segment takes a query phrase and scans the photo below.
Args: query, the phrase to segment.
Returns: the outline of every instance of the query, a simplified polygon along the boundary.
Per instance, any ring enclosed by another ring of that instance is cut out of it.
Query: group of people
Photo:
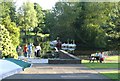
[[[27,43],[29,44],[25,44],[23,47],[23,48],[20,46],[17,47],[18,56],[22,56],[23,53],[23,57],[24,56],[29,58],[32,57],[33,51],[33,45],[34,47],[34,53],[35,57],[40,57],[40,55],[41,49],[40,44],[36,46],[35,46],[31,43]]]
[[[90,61],[89,62],[93,61],[94,63],[95,59],[98,63],[98,60],[101,64],[103,62],[105,58],[103,52],[98,53],[98,51],[95,56],[90,56],[89,59]]]
[[[40,55],[41,51],[41,47],[40,44],[36,45],[31,44],[33,43],[27,43],[29,44],[25,44],[22,48],[21,46],[17,46],[16,50],[18,54],[18,56],[24,56],[29,58],[33,56],[38,57],[42,56]],[[61,41],[59,39],[57,40],[56,49],[59,50],[60,50],[62,45]],[[34,48],[34,52],[33,51]],[[34,55],[32,54],[34,53]]]
[[[25,44],[23,48],[23,53],[25,57],[31,57],[32,53],[32,47],[33,45],[29,43],[27,44],[29,45]]]

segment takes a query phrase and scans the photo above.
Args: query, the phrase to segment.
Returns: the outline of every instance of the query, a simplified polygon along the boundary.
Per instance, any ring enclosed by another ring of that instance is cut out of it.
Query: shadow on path
[[[6,78],[6,79],[3,80],[16,79],[59,79],[63,80],[61,79],[67,79],[65,80],[70,79],[72,80],[77,79],[75,80],[80,79],[78,80],[83,79],[91,79],[93,81],[94,78],[94,80],[97,79],[101,80],[104,79],[106,81],[106,80],[108,81],[112,81],[110,80],[106,77],[102,75],[99,74],[96,70],[90,69],[86,67],[82,64],[33,64],[33,67],[25,69],[26,70],[22,72]]]

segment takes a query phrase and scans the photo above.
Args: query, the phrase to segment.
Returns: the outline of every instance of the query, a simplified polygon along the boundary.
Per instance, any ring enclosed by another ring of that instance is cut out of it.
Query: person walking
[[[96,55],[95,57],[97,62],[99,61],[99,54],[97,50]]]
[[[24,52],[24,56],[27,57],[28,52],[27,43],[24,47],[23,52]]]
[[[28,57],[31,57],[32,55],[32,44],[28,43]]]
[[[103,53],[102,51],[99,55],[100,60],[99,58],[100,62],[101,64],[103,60],[104,62],[104,58]]]
[[[35,46],[34,50],[34,54],[36,58],[37,56],[37,46]]]
[[[36,45],[36,50],[37,52],[36,57],[40,57],[41,48],[40,43],[37,47]]]
[[[22,50],[21,46],[18,46],[17,50],[18,56],[21,56],[22,54]]]
[[[62,44],[60,40],[57,40],[57,42],[56,46],[58,50],[60,50],[62,46]]]

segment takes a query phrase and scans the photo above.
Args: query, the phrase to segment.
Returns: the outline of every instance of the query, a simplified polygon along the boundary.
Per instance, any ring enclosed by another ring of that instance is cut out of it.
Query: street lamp
[[[36,9],[37,3],[34,3],[34,9]]]

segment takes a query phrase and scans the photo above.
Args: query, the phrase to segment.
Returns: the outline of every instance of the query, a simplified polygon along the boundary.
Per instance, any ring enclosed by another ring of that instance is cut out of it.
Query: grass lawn
[[[110,56],[106,58],[105,61],[106,62],[100,63],[98,62],[97,64],[96,60],[94,63],[89,63],[89,60],[82,60],[82,65],[83,63],[86,67],[90,68],[95,69],[99,68],[100,69],[113,68],[118,69],[118,64],[120,64],[120,63],[113,63],[115,62],[113,61],[118,61],[118,59],[120,56]],[[113,80],[114,81],[120,81],[120,79],[118,76],[120,76],[120,72],[119,74],[118,71],[111,71],[107,72],[101,72],[99,73]],[[119,80],[115,80],[118,79],[119,79]],[[113,62],[111,62],[112,60]]]
[[[110,56],[106,58],[105,61],[106,62],[100,63],[98,62],[97,64],[96,60],[94,63],[89,63],[89,60],[82,60],[82,64],[83,64],[88,67],[91,68],[118,68],[118,64],[120,64],[120,63],[115,63],[108,60],[113,60],[111,61],[115,60],[113,61],[118,61],[118,56]],[[119,55],[119,57],[120,57],[120,56]]]
[[[119,59],[117,58],[120,58],[120,56],[109,56],[104,60],[108,61],[112,60],[113,61],[118,61]]]
[[[118,63],[84,63],[84,65],[90,68],[96,69],[97,68],[102,68],[100,69],[105,68],[118,68]]]
[[[117,76],[120,76],[120,72],[119,74],[118,71],[111,71],[109,72],[103,72],[99,73],[111,79],[119,79],[120,81],[120,78]]]

